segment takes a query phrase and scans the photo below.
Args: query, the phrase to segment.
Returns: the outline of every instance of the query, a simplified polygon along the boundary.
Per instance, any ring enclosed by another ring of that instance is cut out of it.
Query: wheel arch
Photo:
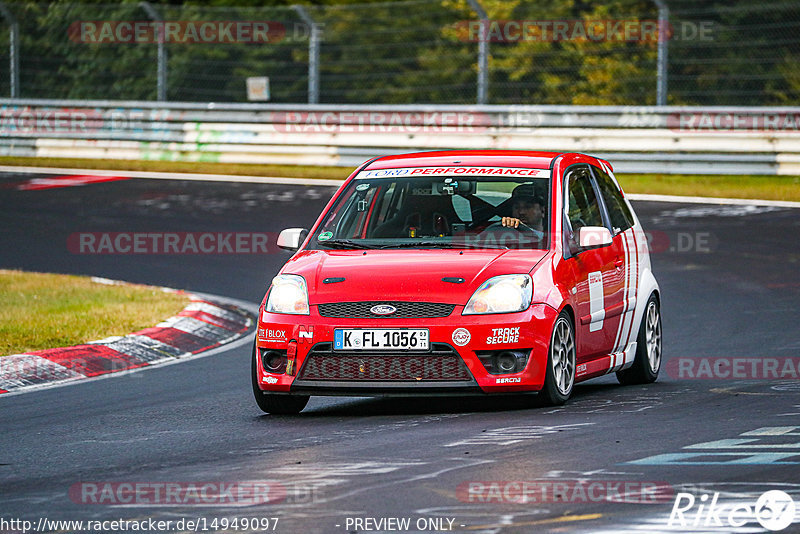
[[[651,295],[655,295],[660,309],[662,301],[660,292],[660,288],[650,268],[643,270],[640,280],[640,285],[636,297],[636,306],[634,320],[634,324],[637,328],[632,332],[638,332],[642,322],[647,303]]]
[[[577,330],[575,326],[576,324],[576,318],[574,310],[571,303],[565,302],[559,310],[559,314],[565,311],[569,316],[573,326],[573,331]]]

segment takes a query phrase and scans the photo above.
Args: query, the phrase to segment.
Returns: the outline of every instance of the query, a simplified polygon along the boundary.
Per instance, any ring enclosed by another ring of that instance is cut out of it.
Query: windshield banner
[[[550,169],[492,167],[485,167],[451,166],[449,167],[421,167],[368,170],[359,173],[355,179],[364,179],[394,177],[437,175],[453,175],[475,177],[490,176],[495,177],[500,176],[550,178]]]

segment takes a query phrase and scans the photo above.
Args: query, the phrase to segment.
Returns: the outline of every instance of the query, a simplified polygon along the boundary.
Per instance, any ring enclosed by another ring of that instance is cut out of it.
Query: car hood
[[[472,294],[486,279],[502,274],[529,273],[548,252],[543,250],[387,250],[327,251],[315,250],[301,251],[288,261],[282,270],[282,274],[297,274],[304,277],[308,286],[310,305],[334,302],[383,301],[391,300],[432,302],[465,305]],[[462,283],[447,282],[442,278],[465,279]]]

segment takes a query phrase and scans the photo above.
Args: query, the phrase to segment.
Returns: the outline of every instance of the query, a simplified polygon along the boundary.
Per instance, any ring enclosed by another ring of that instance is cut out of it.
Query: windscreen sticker
[[[333,236],[332,232],[328,231],[324,232],[323,232],[317,237],[318,241],[325,241],[331,239]]]
[[[489,176],[513,176],[547,178],[551,177],[549,169],[490,167],[482,167],[453,166],[449,167],[420,167],[372,170],[361,171],[355,179],[366,179],[371,178],[437,175],[454,175],[478,177]]]

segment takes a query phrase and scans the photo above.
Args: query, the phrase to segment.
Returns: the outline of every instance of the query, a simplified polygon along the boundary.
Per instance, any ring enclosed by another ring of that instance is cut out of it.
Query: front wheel
[[[257,367],[258,363],[257,350],[254,344],[251,360],[251,378],[254,397],[259,408],[266,413],[281,415],[290,415],[297,414],[303,410],[309,401],[310,396],[292,395],[285,395],[271,394],[263,391],[259,388]]]
[[[635,357],[633,365],[629,368],[616,373],[618,381],[624,385],[653,383],[657,378],[660,368],[662,356],[662,336],[660,308],[656,295],[652,294],[648,300],[637,337],[637,344]]]
[[[576,354],[574,329],[569,313],[563,312],[558,317],[554,326],[550,344],[548,360],[543,388],[539,394],[544,402],[549,405],[563,405],[570,396],[574,385],[576,368]]]

